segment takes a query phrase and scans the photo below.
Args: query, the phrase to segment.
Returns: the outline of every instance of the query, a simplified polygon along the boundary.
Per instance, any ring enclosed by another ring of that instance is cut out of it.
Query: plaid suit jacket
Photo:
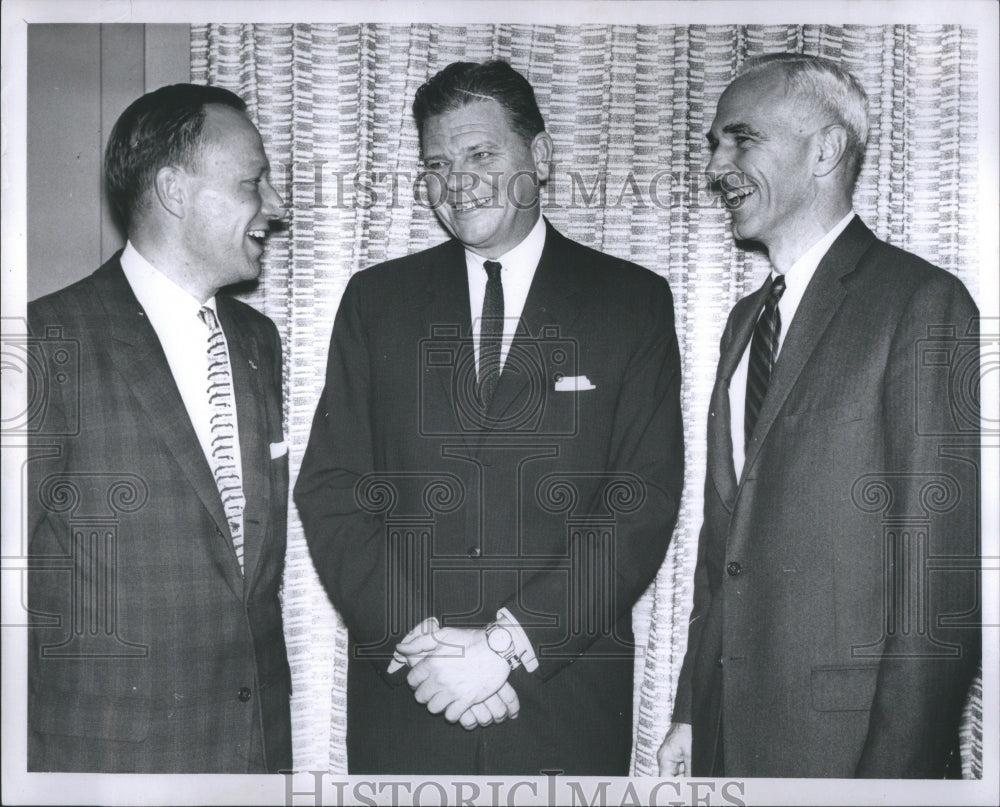
[[[29,770],[132,772],[265,772],[291,767],[289,675],[278,595],[285,551],[288,477],[288,454],[272,459],[268,444],[282,443],[281,344],[273,322],[240,302],[219,296],[217,311],[229,345],[237,403],[245,494],[245,576],[240,570],[216,485],[156,336],[124,276],[116,255],[90,277],[29,305],[29,352],[41,383],[32,390],[31,451],[28,465],[29,543]]]

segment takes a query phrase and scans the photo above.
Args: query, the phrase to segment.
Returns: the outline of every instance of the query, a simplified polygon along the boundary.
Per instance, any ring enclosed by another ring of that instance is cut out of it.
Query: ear
[[[170,214],[178,218],[184,217],[187,196],[186,175],[181,168],[173,166],[166,166],[157,170],[154,185],[159,205]]]
[[[818,155],[813,170],[814,175],[818,177],[829,174],[845,160],[848,144],[848,137],[845,127],[839,124],[831,124],[822,128],[818,133]]]
[[[550,174],[551,165],[554,146],[552,139],[547,132],[542,131],[533,138],[531,145],[531,150],[536,172],[539,182],[543,182],[547,180]]]

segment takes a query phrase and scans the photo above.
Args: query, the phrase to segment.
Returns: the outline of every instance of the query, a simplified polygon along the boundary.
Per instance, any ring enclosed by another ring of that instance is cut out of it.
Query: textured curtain
[[[292,208],[291,227],[270,245],[261,284],[244,298],[277,322],[285,348],[285,417],[294,479],[306,444],[312,415],[322,387],[328,340],[341,294],[351,274],[380,261],[423,249],[447,237],[422,199],[417,177],[418,139],[409,108],[418,85],[451,61],[506,58],[531,81],[555,145],[555,175],[543,192],[543,210],[557,228],[573,239],[649,267],[670,280],[682,357],[687,476],[679,519],[666,560],[634,614],[637,638],[633,773],[656,775],[656,750],[667,726],[685,644],[705,472],[705,426],[721,331],[733,303],[761,283],[768,268],[761,258],[734,248],[724,210],[704,191],[705,139],[719,96],[746,57],[771,51],[798,51],[832,58],[857,75],[870,94],[871,134],[854,208],[877,235],[959,275],[977,298],[979,277],[975,189],[977,162],[976,33],[956,26],[637,25],[222,25],[192,27],[192,80],[226,86],[247,99],[272,162],[275,184]],[[292,719],[296,769],[345,772],[346,633],[315,575],[292,503],[283,605],[293,682]],[[981,776],[981,694],[977,683],[965,715],[963,745],[965,775]]]

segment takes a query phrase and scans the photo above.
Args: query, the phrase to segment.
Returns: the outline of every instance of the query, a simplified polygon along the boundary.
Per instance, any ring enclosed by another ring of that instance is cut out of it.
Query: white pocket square
[[[270,453],[270,458],[273,460],[281,457],[287,454],[289,450],[288,445],[286,441],[280,441],[280,442],[269,443]]]
[[[557,391],[580,391],[596,389],[595,385],[591,384],[587,376],[585,376],[562,377],[556,380],[554,390]]]

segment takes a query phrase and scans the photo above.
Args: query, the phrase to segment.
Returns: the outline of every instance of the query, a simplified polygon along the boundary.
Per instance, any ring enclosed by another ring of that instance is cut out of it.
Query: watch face
[[[502,627],[497,627],[490,631],[487,638],[489,647],[495,652],[502,653],[509,649],[512,644],[512,638],[508,630]]]

